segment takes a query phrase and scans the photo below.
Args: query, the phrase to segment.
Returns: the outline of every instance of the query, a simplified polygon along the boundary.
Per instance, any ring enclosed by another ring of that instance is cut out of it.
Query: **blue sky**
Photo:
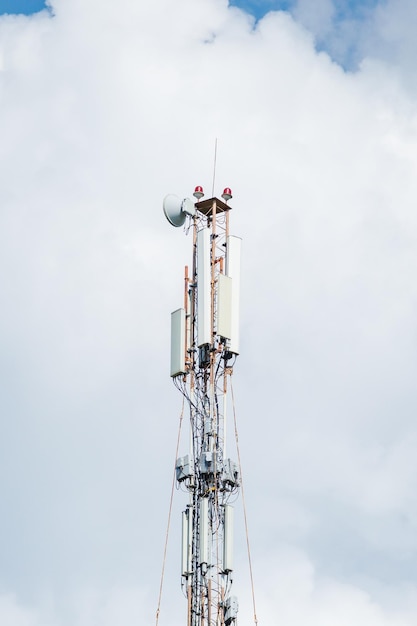
[[[41,11],[46,6],[44,0],[0,0],[0,14],[8,13],[11,14],[30,14]]]

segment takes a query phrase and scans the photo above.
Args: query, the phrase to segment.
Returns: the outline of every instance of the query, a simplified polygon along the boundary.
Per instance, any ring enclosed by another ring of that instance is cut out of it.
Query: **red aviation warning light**
[[[232,198],[232,192],[230,188],[226,187],[223,192],[222,197],[226,202]]]
[[[194,191],[193,196],[199,201],[204,195],[203,188],[200,186],[196,186]]]

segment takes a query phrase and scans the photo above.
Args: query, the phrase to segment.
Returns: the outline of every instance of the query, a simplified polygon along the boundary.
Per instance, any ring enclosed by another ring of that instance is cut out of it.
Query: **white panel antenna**
[[[208,517],[208,498],[204,497],[200,500],[200,560],[200,564],[208,564],[208,551],[209,547],[208,540],[209,542],[208,531],[209,526]]]
[[[229,572],[233,570],[233,532],[234,510],[231,505],[225,505],[224,518],[224,532],[223,555],[223,572]]]
[[[232,331],[232,279],[224,274],[220,274],[218,277],[218,304],[217,327],[217,334],[224,338],[230,339]]]
[[[210,228],[203,228],[197,234],[197,288],[198,332],[198,347],[211,343],[211,255]]]
[[[232,289],[231,332],[229,348],[231,353],[239,354],[239,337],[240,315],[240,276],[241,254],[241,238],[231,235],[227,237],[226,273],[232,280]]]
[[[171,368],[170,375],[173,377],[186,372],[185,363],[185,340],[186,336],[185,321],[185,310],[182,307],[171,314]]]
[[[187,508],[182,515],[182,576],[189,576],[192,572],[192,518],[193,512],[191,508]]]

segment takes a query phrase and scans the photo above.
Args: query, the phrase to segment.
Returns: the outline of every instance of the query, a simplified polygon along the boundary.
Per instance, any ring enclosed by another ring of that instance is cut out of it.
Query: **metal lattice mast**
[[[174,226],[186,225],[186,231],[193,230],[193,251],[191,276],[186,266],[185,279],[184,307],[172,313],[171,375],[176,385],[188,400],[190,421],[190,451],[176,461],[176,480],[189,494],[189,502],[182,516],[182,549],[181,580],[187,599],[187,626],[228,626],[237,622],[237,598],[231,594],[233,563],[233,508],[230,502],[239,491],[239,474],[237,464],[226,456],[226,404],[228,383],[239,348],[239,323],[240,239],[229,234],[229,214],[231,207],[226,203],[233,197],[229,188],[225,189],[221,200],[216,197],[203,201],[202,187],[196,187],[194,195],[198,201],[181,200],[171,195],[166,197],[164,203],[165,215]]]

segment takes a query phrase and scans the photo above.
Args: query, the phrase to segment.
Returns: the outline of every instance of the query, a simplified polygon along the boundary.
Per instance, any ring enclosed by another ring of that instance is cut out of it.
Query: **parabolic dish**
[[[186,213],[182,209],[182,205],[183,201],[179,197],[174,194],[169,194],[164,198],[163,205],[163,210],[166,217],[169,222],[175,227],[179,227],[183,225],[185,221],[186,217]]]

